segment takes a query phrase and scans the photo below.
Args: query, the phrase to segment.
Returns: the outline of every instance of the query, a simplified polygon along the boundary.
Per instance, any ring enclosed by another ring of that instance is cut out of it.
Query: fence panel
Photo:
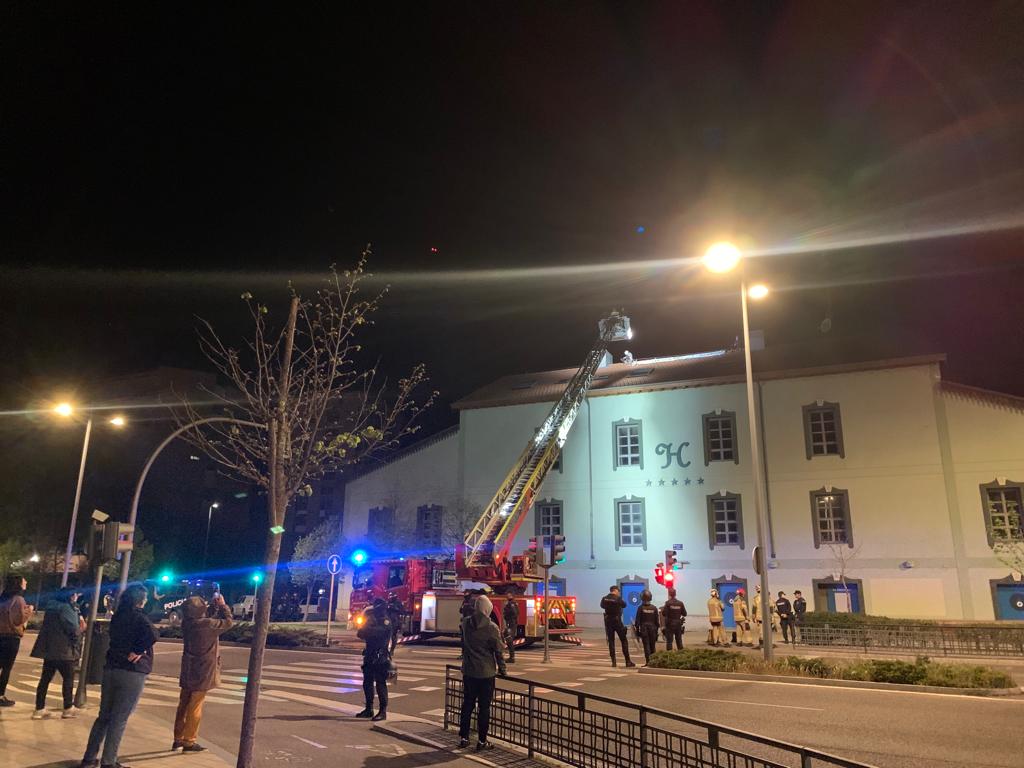
[[[800,631],[800,641],[805,645],[851,649],[905,651],[926,655],[991,657],[1009,656],[1024,656],[1024,628],[963,625],[927,627],[911,625],[866,625],[858,627],[833,627],[825,624],[803,626]]]
[[[545,684],[545,696],[535,693],[541,683],[520,679],[497,679],[491,710],[490,735],[499,740],[578,768],[817,768],[872,768],[866,764],[682,715]],[[458,724],[463,700],[463,683],[457,667],[449,665],[446,669],[445,692],[445,728]],[[476,713],[471,720],[471,733],[476,731]]]

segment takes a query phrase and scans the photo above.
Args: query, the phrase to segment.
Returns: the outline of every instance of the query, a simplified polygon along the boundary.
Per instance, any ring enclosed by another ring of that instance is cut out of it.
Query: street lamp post
[[[81,456],[75,496],[70,524],[61,585],[62,589],[66,588],[68,580],[75,533],[89,445],[93,421],[91,415],[87,420]],[[73,414],[75,409],[70,403],[62,402],[54,407],[53,411],[60,416],[67,418]],[[124,426],[126,422],[123,416],[116,416],[108,420],[110,424],[118,428]]]
[[[220,506],[218,502],[214,502],[209,506],[208,515],[208,523],[206,533],[204,551],[203,569],[205,573],[207,565],[207,561],[209,541],[210,531],[212,519],[212,512]]]
[[[768,529],[758,429],[758,422],[756,414],[752,370],[748,308],[748,292],[745,276],[741,275],[740,286],[747,403],[751,449],[751,458],[754,482],[758,548],[760,555],[761,618],[763,655],[766,662],[772,662],[774,654],[772,642],[771,601],[767,575],[767,533]],[[709,247],[703,259],[705,266],[711,271],[717,273],[729,272],[740,263],[742,256],[738,248],[729,243],[721,242]],[[752,287],[749,292],[751,297],[757,299],[764,298],[768,292],[766,287],[760,284]]]

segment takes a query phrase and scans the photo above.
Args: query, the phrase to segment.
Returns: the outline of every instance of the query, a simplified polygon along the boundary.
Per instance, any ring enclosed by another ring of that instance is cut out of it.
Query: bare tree
[[[288,569],[294,583],[305,586],[306,592],[305,608],[302,613],[302,622],[308,621],[309,606],[314,583],[327,576],[327,560],[330,555],[338,552],[344,547],[344,538],[341,532],[341,516],[335,516],[324,520],[297,541]]]
[[[483,506],[465,497],[455,497],[444,508],[442,519],[442,544],[446,550],[454,551],[456,547],[464,542],[467,534],[474,526],[483,510]]]
[[[847,576],[850,566],[860,553],[861,547],[860,543],[851,548],[847,543],[826,543],[832,556],[833,568],[833,574],[838,576],[838,580],[842,588],[842,593],[847,603],[847,612],[852,612]]]
[[[239,348],[223,341],[209,322],[201,321],[199,344],[210,361],[235,390],[226,395],[212,390],[203,393],[219,400],[230,422],[209,422],[185,432],[185,438],[220,465],[226,475],[261,486],[267,492],[268,526],[264,579],[259,589],[242,718],[237,766],[251,768],[257,708],[271,604],[285,518],[293,498],[300,492],[308,493],[308,481],[366,458],[397,448],[402,437],[415,431],[414,418],[434,401],[435,392],[418,404],[415,393],[426,380],[422,364],[391,387],[377,380],[375,367],[359,367],[357,334],[370,324],[386,289],[363,297],[368,248],[353,269],[339,274],[333,267],[325,284],[312,298],[301,298],[293,288],[286,321],[280,330],[269,326],[270,308],[247,292],[242,294],[252,322],[252,336]],[[203,418],[186,402],[178,418],[182,426]]]

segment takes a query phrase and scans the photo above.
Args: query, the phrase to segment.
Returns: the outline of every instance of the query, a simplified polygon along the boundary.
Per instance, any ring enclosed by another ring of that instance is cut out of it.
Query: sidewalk
[[[21,700],[16,706],[0,710],[0,741],[3,745],[2,765],[14,768],[73,768],[79,766],[98,707],[94,706],[80,712],[76,718],[64,720],[60,719],[60,710],[52,710],[56,715],[44,720],[31,720],[32,704]],[[181,755],[169,751],[167,723],[138,710],[130,717],[120,751],[120,759],[132,766],[164,766],[166,758],[187,760],[188,768],[230,768],[235,765],[235,757],[212,745],[205,753]]]

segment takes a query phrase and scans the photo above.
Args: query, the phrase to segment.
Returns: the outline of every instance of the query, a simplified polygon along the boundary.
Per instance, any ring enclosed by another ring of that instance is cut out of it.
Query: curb
[[[647,667],[642,667],[637,672],[649,675],[658,674],[682,677],[770,682],[792,684],[814,685],[824,687],[839,687],[856,689],[919,692],[952,695],[966,695],[982,697],[1012,696],[1024,693],[1024,689],[1018,687],[1003,689],[979,688],[958,688],[877,682],[826,679],[800,676],[760,675],[747,673],[717,672]]]

